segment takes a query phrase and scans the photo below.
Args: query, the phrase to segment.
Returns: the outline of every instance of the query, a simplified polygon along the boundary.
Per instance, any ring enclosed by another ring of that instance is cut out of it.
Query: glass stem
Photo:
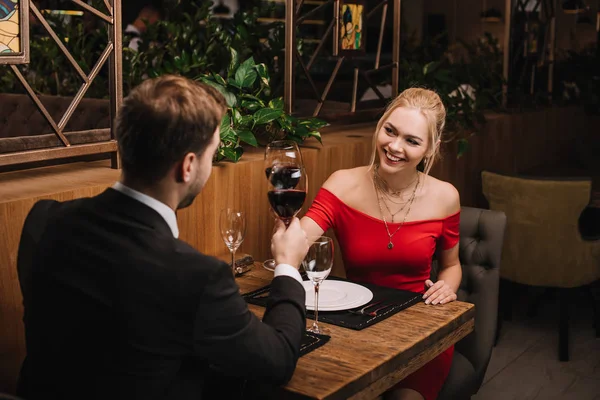
[[[235,260],[235,254],[236,250],[234,247],[231,252],[232,258],[232,271],[235,278],[236,273]]]
[[[318,309],[319,289],[319,285],[321,285],[317,282],[314,287],[315,291],[315,320],[314,325],[317,332],[318,333]]]

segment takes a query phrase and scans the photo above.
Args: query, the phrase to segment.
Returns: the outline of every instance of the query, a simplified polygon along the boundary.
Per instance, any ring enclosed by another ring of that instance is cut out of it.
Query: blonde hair
[[[372,168],[379,164],[379,160],[377,156],[377,137],[384,123],[397,108],[402,107],[410,108],[419,110],[426,119],[428,127],[428,148],[424,160],[424,174],[428,174],[434,162],[439,156],[439,143],[445,125],[446,111],[441,99],[437,93],[431,90],[420,88],[410,88],[405,90],[389,104],[377,125],[373,138],[373,150],[369,168]]]

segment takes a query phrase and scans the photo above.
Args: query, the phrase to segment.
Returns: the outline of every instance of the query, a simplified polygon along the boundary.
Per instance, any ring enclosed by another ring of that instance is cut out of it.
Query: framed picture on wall
[[[339,15],[337,27],[338,43],[338,54],[345,56],[364,54],[366,47],[365,33],[366,29],[366,2],[363,0],[339,0]]]
[[[0,64],[21,64],[29,62],[29,0],[0,0]]]

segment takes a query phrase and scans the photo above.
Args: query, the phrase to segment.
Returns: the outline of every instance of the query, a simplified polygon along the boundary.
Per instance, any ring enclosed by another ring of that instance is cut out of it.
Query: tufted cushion
[[[456,349],[468,358],[474,367],[477,378],[477,388],[481,385],[489,362],[495,336],[497,319],[498,291],[500,263],[506,223],[506,215],[502,212],[463,207],[461,213],[460,236],[460,258],[463,270],[463,277],[458,295],[459,300],[476,304],[475,331],[457,344]]]
[[[477,392],[482,383],[490,358],[495,336],[497,320],[499,273],[499,269],[506,221],[506,217],[503,212],[466,207],[461,208],[459,254],[462,270],[462,280],[458,293],[458,300],[475,304],[475,330],[456,344],[453,364],[448,378],[440,394],[439,399],[455,399],[468,398]],[[471,366],[463,365],[466,359]],[[473,376],[468,377],[470,370]]]
[[[5,138],[46,134],[53,133],[52,129],[33,101],[25,94],[0,94],[0,138]],[[109,100],[84,98],[74,112],[65,128],[65,132],[107,128],[110,128],[110,117]],[[54,120],[58,124],[73,99],[69,97],[51,96],[39,96],[40,100]]]

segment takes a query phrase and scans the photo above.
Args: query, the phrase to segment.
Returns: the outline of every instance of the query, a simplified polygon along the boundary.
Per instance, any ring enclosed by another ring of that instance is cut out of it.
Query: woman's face
[[[415,169],[426,155],[429,148],[429,140],[427,120],[423,114],[417,109],[402,107],[398,107],[393,111],[377,133],[377,140],[376,145],[380,163],[380,171],[394,174],[393,173],[403,170],[410,169]]]

